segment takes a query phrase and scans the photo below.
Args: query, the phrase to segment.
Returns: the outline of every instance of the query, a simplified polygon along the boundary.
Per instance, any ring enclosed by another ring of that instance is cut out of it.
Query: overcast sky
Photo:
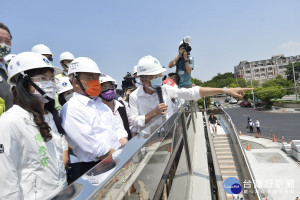
[[[243,60],[251,61],[271,58],[272,55],[281,54],[287,56],[300,55],[300,0],[294,0],[227,0],[197,1],[154,0],[114,1],[86,0],[82,1],[68,0],[54,0],[48,1],[34,0],[22,1],[10,0],[1,2],[0,21],[6,24],[11,30],[13,37],[12,53],[18,53],[31,50],[32,46],[42,43],[48,46],[54,54],[54,64],[59,66],[59,55],[64,51],[71,51],[76,57],[83,56],[90,57],[99,65],[100,71],[111,76],[117,80],[120,86],[123,77],[127,71],[132,72],[133,67],[142,56],[151,55],[155,57],[165,66],[177,55],[179,43],[186,34],[192,37],[191,45],[193,49],[191,53],[195,60],[195,68],[191,75],[203,81],[209,80],[218,73],[233,72],[233,67]],[[174,67],[166,73],[175,71]]]

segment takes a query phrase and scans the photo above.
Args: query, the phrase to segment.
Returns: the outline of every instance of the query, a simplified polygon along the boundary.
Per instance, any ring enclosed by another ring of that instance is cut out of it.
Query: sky
[[[10,29],[13,36],[12,53],[16,54],[26,51],[31,51],[32,46],[43,43],[50,48],[54,55],[54,65],[59,66],[59,54],[65,51],[70,51],[76,57],[86,56],[94,60],[98,65],[102,73],[107,74],[116,79],[120,89],[121,81],[127,72],[132,72],[139,59],[144,56],[151,55],[157,58],[163,66],[168,67],[168,63],[177,56],[179,43],[187,35],[191,36],[192,55],[195,61],[192,77],[205,81],[209,80],[218,73],[233,72],[234,66],[243,60],[252,61],[271,58],[272,55],[283,54],[287,56],[300,55],[300,0],[213,0],[209,1],[197,0],[193,1],[161,0],[155,0],[147,1],[143,0],[121,1],[86,0],[82,1],[70,0],[53,0],[49,1],[33,0],[22,1],[10,0],[1,2],[0,22],[5,23]],[[165,73],[175,72],[175,68],[170,68]]]

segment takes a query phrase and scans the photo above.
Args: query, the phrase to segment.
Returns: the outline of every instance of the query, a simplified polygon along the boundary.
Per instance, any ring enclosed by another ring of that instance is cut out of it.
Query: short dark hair
[[[178,73],[169,73],[168,75],[169,77],[174,76],[175,76],[177,80],[174,80],[177,85],[179,84],[180,80],[180,75],[179,77]]]
[[[0,22],[0,29],[3,29],[7,31],[10,35],[10,39],[12,39],[12,37],[11,33],[9,29],[4,23]]]

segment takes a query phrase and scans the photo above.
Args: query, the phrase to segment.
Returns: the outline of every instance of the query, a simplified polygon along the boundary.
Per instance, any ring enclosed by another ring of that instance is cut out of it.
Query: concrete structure
[[[288,64],[292,61],[296,62],[300,62],[300,55],[294,56],[286,57],[282,54],[278,55],[275,55],[270,58],[272,59],[270,59],[255,61],[248,62],[247,60],[241,61],[238,65],[234,67],[234,70],[235,78],[242,78],[246,80],[246,81],[255,80],[259,80],[261,84],[262,83],[267,80],[269,80],[277,76],[277,75],[281,75],[285,78],[287,77],[286,74],[286,68]]]

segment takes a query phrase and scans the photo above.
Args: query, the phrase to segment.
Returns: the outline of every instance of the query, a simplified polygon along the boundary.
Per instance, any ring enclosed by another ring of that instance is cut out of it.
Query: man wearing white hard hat
[[[75,58],[72,53],[68,52],[64,52],[60,54],[60,63],[63,69],[64,69],[62,74],[57,75],[56,78],[59,78],[63,76],[68,76],[68,69],[70,64]]]
[[[130,111],[127,103],[126,103],[121,100],[120,101],[116,100],[115,99],[116,91],[115,93],[114,82],[115,80],[111,77],[107,75],[100,77],[101,89],[101,91],[100,96],[104,104],[106,104],[112,111],[114,115],[124,127],[128,134],[128,139],[132,139],[132,132],[136,132],[135,131],[132,127],[132,120]]]
[[[69,52],[62,52],[64,53],[60,54],[60,63],[63,69],[63,72],[60,74],[56,75],[56,78],[60,78],[63,77],[68,76],[68,68],[70,63],[75,59],[73,55]],[[55,100],[55,107],[57,110],[61,110],[62,106],[63,105],[59,103],[58,95],[56,95]]]
[[[56,90],[56,86],[54,80],[55,75],[62,72],[59,68],[53,66],[47,58],[38,53],[30,52],[23,52],[14,57],[9,64],[8,69],[8,83],[14,87],[13,91],[15,103],[12,108],[5,112],[0,118],[0,161],[1,165],[0,176],[0,186],[1,190],[0,195],[0,199],[50,199],[57,193],[67,186],[65,169],[62,156],[62,139],[61,134],[65,134],[61,125],[61,121],[54,107],[54,98]]]
[[[191,40],[190,36],[187,36],[180,42],[179,47],[178,54],[169,64],[169,68],[176,66],[176,73],[179,75],[180,79],[179,83],[179,87],[191,88],[192,86],[191,77],[191,73],[194,66],[194,59],[190,54],[190,52],[192,49],[190,45]]]
[[[63,107],[61,111],[62,121],[62,125],[67,134],[67,139],[70,145],[72,146],[74,154],[78,157],[81,162],[81,174],[83,174],[107,156],[111,154],[127,142],[127,133],[122,124],[117,121],[109,107],[104,104],[99,97],[101,90],[101,86],[99,81],[100,71],[97,64],[91,59],[86,57],[80,57],[73,60],[69,66],[68,74],[72,83],[74,92],[72,97]]]
[[[151,121],[156,119],[160,116],[165,115],[169,117],[173,114],[174,110],[172,107],[173,103],[171,98],[176,98],[188,100],[197,100],[204,96],[210,96],[218,94],[226,93],[230,95],[241,99],[244,94],[244,91],[251,90],[251,88],[229,88],[231,89],[223,88],[209,88],[201,87],[197,86],[192,88],[181,88],[173,87],[167,84],[162,85],[162,81],[163,75],[161,74],[167,70],[162,67],[159,61],[155,58],[151,56],[145,56],[140,59],[137,65],[137,74],[140,78],[143,87],[140,87],[130,94],[129,103],[133,120],[133,126],[137,128],[141,128]],[[156,91],[161,86],[162,95],[164,103],[159,103],[158,94]]]
[[[58,97],[59,103],[63,106],[66,102],[70,100],[73,94],[73,87],[70,81],[69,77],[61,77],[56,79],[56,84]]]
[[[47,58],[52,64],[53,60],[53,55],[50,49],[50,48],[43,44],[39,44],[32,47],[32,52],[40,53],[41,54]]]

